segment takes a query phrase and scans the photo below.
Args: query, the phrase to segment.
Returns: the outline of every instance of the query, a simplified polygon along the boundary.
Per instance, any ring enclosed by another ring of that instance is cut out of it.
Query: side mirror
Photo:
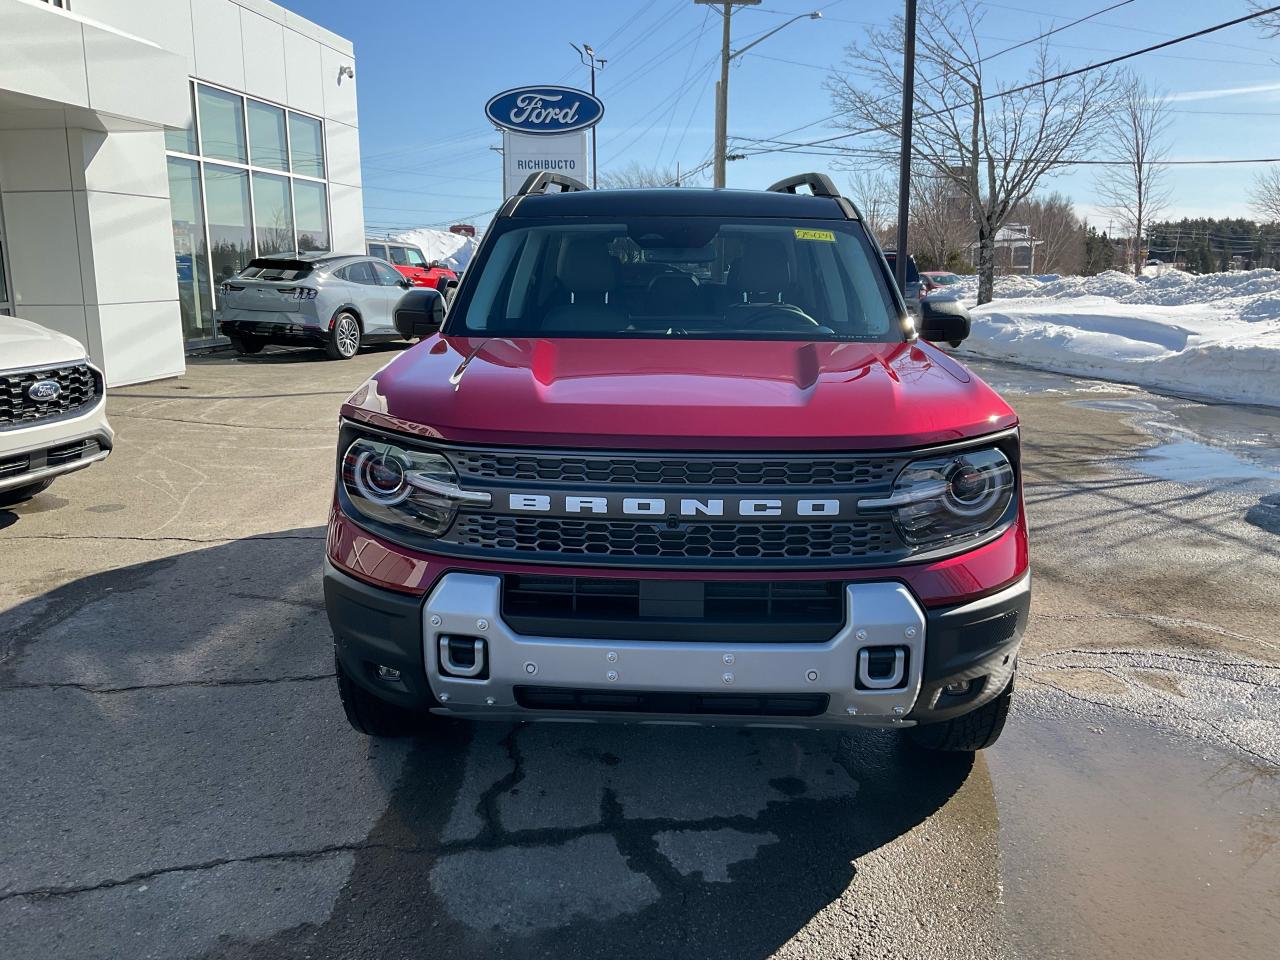
[[[394,312],[394,326],[403,339],[421,339],[438,332],[445,318],[445,301],[439,291],[429,288],[413,288],[404,294]]]
[[[969,336],[971,326],[970,315],[958,301],[925,299],[920,301],[922,316],[919,335],[922,339],[932,342],[947,342],[956,347]]]
[[[414,286],[413,280],[407,277],[403,277],[398,281],[397,285],[403,288],[408,289]]]

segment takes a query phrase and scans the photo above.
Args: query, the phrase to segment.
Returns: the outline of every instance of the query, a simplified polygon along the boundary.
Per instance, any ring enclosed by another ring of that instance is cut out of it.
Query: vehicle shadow
[[[768,958],[816,921],[820,938],[805,955],[847,956],[861,945],[909,956],[919,920],[951,909],[937,879],[881,862],[865,867],[859,862],[934,816],[971,779],[973,756],[924,756],[891,734],[838,735],[746,730],[571,725],[457,726],[452,737],[422,741],[409,758],[402,778],[326,923],[218,955],[243,958],[388,956],[408,942],[417,956],[555,958]],[[995,800],[984,768],[974,789],[980,814],[966,825],[995,832]],[[963,868],[997,885],[995,855],[974,858]],[[903,883],[921,892],[921,903],[900,894]],[[896,919],[881,915],[885,902],[902,911]]]
[[[331,655],[317,569],[324,531],[312,527],[240,539],[90,575],[42,593],[34,570],[28,599],[0,616],[0,752],[10,759],[0,797],[14,854],[0,879],[13,908],[9,927],[0,902],[0,929],[18,945],[40,943],[50,928],[75,932],[47,956],[164,954],[177,941],[209,957],[279,958],[379,956],[764,958],[814,923],[830,939],[818,953],[841,956],[858,937],[918,936],[919,911],[935,911],[945,932],[956,908],[930,905],[941,883],[963,887],[965,875],[996,889],[995,843],[974,855],[974,835],[995,836],[995,802],[984,765],[967,756],[926,756],[889,733],[838,734],[760,729],[444,722],[419,740],[375,743],[347,729],[333,685]],[[350,864],[308,900],[297,892],[337,861]],[[944,852],[953,837],[967,849],[961,872]],[[934,850],[908,834],[929,818]],[[154,876],[145,901],[132,894],[137,876]],[[90,886],[105,890],[91,900],[56,893]],[[898,841],[914,844],[907,853],[878,853]],[[199,877],[199,906],[185,885]]]
[[[196,357],[188,357],[187,365],[200,365],[238,363],[253,365],[271,365],[319,362],[342,362],[330,360],[323,349],[304,346],[288,346],[268,345],[260,353],[240,355],[229,349],[212,351]],[[359,355],[391,354],[408,348],[413,344],[403,341],[366,344],[360,348]]]

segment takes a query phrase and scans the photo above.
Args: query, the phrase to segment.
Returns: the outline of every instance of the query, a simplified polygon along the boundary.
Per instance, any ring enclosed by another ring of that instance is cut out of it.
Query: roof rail
[[[533,194],[545,194],[552,185],[559,186],[561,193],[584,191],[590,189],[583,183],[570,177],[546,171],[542,171],[529,175],[516,193],[517,197]]]
[[[839,198],[841,195],[828,176],[818,173],[803,173],[777,182],[767,188],[767,192],[796,193],[796,187],[807,186],[814,197],[824,197]]]

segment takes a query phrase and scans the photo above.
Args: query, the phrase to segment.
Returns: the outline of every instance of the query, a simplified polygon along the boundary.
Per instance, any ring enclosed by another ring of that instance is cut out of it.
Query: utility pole
[[[571,43],[571,47],[578,52],[581,62],[590,69],[590,92],[594,98],[596,94],[596,76],[597,64],[599,69],[603,70],[607,61],[596,56],[592,47],[585,42],[580,49],[576,44]],[[597,186],[596,124],[591,126],[591,159],[592,181],[591,185],[594,190]]]
[[[762,35],[737,51],[730,51],[731,37],[730,22],[734,6],[758,5],[762,0],[693,0],[697,4],[711,5],[722,17],[721,77],[716,86],[716,108],[714,170],[714,187],[725,187],[726,160],[740,158],[727,156],[727,120],[729,63],[748,50],[772,36],[796,21],[804,19],[822,19],[819,11],[797,15]]]
[[[906,290],[908,248],[908,221],[910,209],[910,186],[912,131],[912,118],[914,98],[915,48],[916,22],[916,0],[905,0],[905,22],[901,146],[897,238],[895,265],[896,281],[900,290]]]

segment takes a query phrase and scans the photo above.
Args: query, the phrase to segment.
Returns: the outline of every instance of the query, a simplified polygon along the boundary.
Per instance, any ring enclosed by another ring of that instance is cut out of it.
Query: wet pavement
[[[0,519],[0,728],[0,954],[7,958],[688,957],[1222,958],[1271,955],[1280,936],[1280,540],[1250,516],[1279,492],[1280,411],[1197,404],[1110,385],[983,363],[974,368],[1006,392],[1023,417],[1036,591],[1011,722],[999,745],[973,758],[923,755],[889,734],[573,725],[450,725],[433,741],[373,743],[347,729],[336,700],[319,578],[337,404],[393,350],[328,364],[307,350],[199,361],[184,379],[116,391],[110,405],[120,444],[113,456]]]

